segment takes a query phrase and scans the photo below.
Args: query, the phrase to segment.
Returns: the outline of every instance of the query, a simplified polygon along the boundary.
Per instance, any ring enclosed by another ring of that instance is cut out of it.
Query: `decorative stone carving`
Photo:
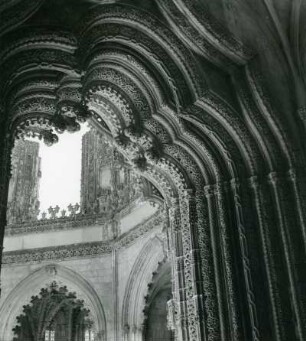
[[[85,213],[95,213],[99,215],[103,214],[107,215],[119,213],[124,208],[129,205],[141,195],[141,187],[138,183],[142,180],[131,172],[130,168],[124,159],[122,155],[101,136],[99,136],[98,132],[92,129],[83,136],[82,141],[82,167],[81,190],[81,211]]]
[[[193,3],[190,1],[178,2],[171,0],[167,0],[165,1],[158,1],[158,5],[166,14],[168,19],[188,42],[188,43],[196,52],[200,53],[210,60],[222,67],[227,66],[232,63],[245,64],[252,54],[249,48],[248,48],[233,36],[230,33],[226,28],[221,26],[210,14],[204,3]]]
[[[57,270],[56,265],[49,265],[45,267],[46,272],[51,276],[49,277],[55,277],[57,274]]]
[[[94,323],[90,318],[90,311],[85,308],[83,300],[77,299],[75,293],[68,292],[67,287],[59,287],[58,283],[54,281],[46,288],[42,288],[38,296],[32,296],[30,304],[23,306],[23,314],[18,316],[16,319],[18,324],[13,329],[15,335],[14,340],[18,341],[24,340],[24,337],[31,335],[38,339],[45,338],[45,332],[50,329],[55,330],[55,332],[62,332],[63,326],[65,335],[71,335],[73,330],[76,330],[77,337],[84,338],[85,328],[94,329]],[[70,319],[71,317],[76,320],[77,328],[72,324]],[[62,324],[63,320],[69,323]]]
[[[90,110],[94,122],[113,139],[115,147],[125,155],[135,171],[149,179],[164,197],[169,213],[169,252],[173,263],[174,301],[178,302],[179,318],[177,328],[179,341],[208,339],[231,341],[250,337],[256,341],[265,335],[270,340],[306,339],[304,290],[305,276],[304,265],[295,261],[305,259],[304,179],[299,170],[290,174],[290,182],[283,178],[292,169],[305,169],[302,120],[304,107],[303,46],[299,48],[304,9],[299,0],[289,6],[291,15],[284,15],[285,9],[277,2],[255,8],[245,30],[241,30],[245,8],[258,5],[255,0],[246,4],[242,1],[225,5],[218,2],[203,4],[198,1],[158,1],[160,12],[148,3],[134,5],[105,3],[87,10],[81,23],[73,27],[63,20],[69,30],[78,32],[78,37],[47,29],[44,33],[23,27],[4,37],[1,43],[0,62],[1,126],[10,128],[2,136],[40,136],[49,144],[56,142],[57,134],[64,130],[75,131]],[[0,5],[3,32],[26,20],[40,2],[15,0]],[[0,142],[1,174],[1,207],[5,211],[6,182],[8,175],[9,143]],[[254,46],[264,37],[264,43],[253,53],[237,38],[238,34],[246,40],[259,26],[262,31],[250,40]],[[213,19],[213,11],[225,11],[220,18],[235,33],[235,37]],[[270,54],[282,66],[283,76],[267,57],[276,45],[277,50]],[[262,275],[270,281],[267,286],[259,284],[253,273]],[[23,231],[38,230],[47,223],[41,222],[32,227],[24,226]],[[266,25],[274,32],[273,39],[262,33]],[[110,251],[100,245],[94,247],[94,254]],[[290,292],[286,289],[279,290],[278,281],[290,284]],[[257,10],[261,18],[268,18],[263,25],[257,25]],[[241,291],[241,305],[237,307],[236,290]],[[119,240],[117,246],[135,240],[128,235],[125,241]],[[267,300],[259,303],[260,291],[266,293]],[[246,179],[251,178],[252,193],[248,193]],[[63,257],[80,252],[61,250]],[[72,227],[71,219],[62,214],[67,226]],[[234,263],[241,278],[235,282]],[[268,172],[271,185],[270,191],[265,185]],[[78,214],[74,215],[75,224],[83,223]],[[52,255],[39,255],[32,258],[43,260]],[[50,11],[41,11],[49,23]],[[212,245],[220,246],[220,252],[213,252]],[[231,179],[231,191],[223,184]],[[148,5],[152,12],[137,8]],[[135,324],[135,331],[140,334],[140,324]],[[282,28],[288,28],[290,40]],[[277,93],[276,101],[269,92]],[[220,244],[212,239],[218,235]],[[54,218],[54,229],[59,228]],[[162,16],[161,21],[153,13]],[[266,317],[274,315],[273,321]],[[71,9],[78,10],[73,3]],[[130,334],[134,329],[130,323]]]
[[[32,15],[39,9],[43,2],[43,0],[31,0],[26,4],[22,1],[13,2],[13,6],[11,3],[7,4],[3,9],[1,5],[1,10],[0,14],[2,19],[0,28],[1,36],[10,31],[15,27],[18,26]]]
[[[2,259],[3,264],[40,262],[47,260],[65,259],[82,257],[95,256],[102,254],[107,254],[111,253],[113,249],[119,249],[127,247],[140,237],[156,228],[159,228],[163,221],[164,217],[163,212],[158,211],[157,213],[144,222],[138,225],[126,234],[121,236],[114,240],[89,243],[84,243],[55,247],[49,247],[45,248],[21,251],[15,251],[5,252]],[[79,226],[84,226],[82,221]],[[51,227],[47,227],[49,232]],[[93,225],[92,221],[89,225]]]
[[[172,299],[167,302],[167,308],[168,312],[167,319],[167,325],[168,329],[172,330],[176,330],[177,326],[178,315],[177,308],[177,303]]]
[[[128,24],[133,22],[143,27],[147,30],[159,35],[165,41],[167,41],[167,45],[172,54],[176,54],[186,72],[190,77],[190,81],[197,90],[202,93],[204,86],[204,81],[197,72],[199,71],[196,63],[190,55],[187,50],[175,36],[165,27],[160,24],[154,16],[143,20],[141,11],[131,8],[128,10],[121,5],[110,6],[105,6],[103,13],[99,13],[92,11],[84,21],[84,27],[82,31],[82,53],[86,54],[88,50],[87,46],[94,43],[97,37],[101,43],[102,39],[108,40],[114,36],[125,36],[131,45],[135,45],[132,37],[137,37],[138,47],[145,46],[149,48],[150,54],[147,54],[151,59],[154,55],[153,64],[157,62],[161,65],[167,65],[171,71],[170,72],[175,80],[177,88],[181,91],[186,89],[186,83],[181,77],[180,73],[172,62],[167,53],[157,44],[150,37],[150,35],[144,35],[141,30],[135,31],[132,25]],[[116,19],[122,22],[125,27],[116,26],[112,24],[103,24],[103,18],[109,18]],[[101,25],[94,25],[95,22]]]
[[[39,145],[37,142],[29,141],[16,141],[12,154],[12,175],[10,181],[10,187],[9,192],[7,218],[8,224],[20,223],[31,220],[35,220],[39,211],[39,204],[38,197],[39,183],[41,175],[40,164],[40,158],[38,155]]]

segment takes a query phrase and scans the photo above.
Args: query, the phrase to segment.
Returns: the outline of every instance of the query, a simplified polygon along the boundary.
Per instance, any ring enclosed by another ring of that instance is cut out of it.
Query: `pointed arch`
[[[61,284],[67,286],[68,290],[76,293],[78,298],[83,299],[85,307],[91,311],[95,325],[96,325],[99,337],[99,341],[106,341],[106,322],[105,313],[100,298],[90,283],[79,274],[68,268],[58,264],[48,264],[34,271],[29,275],[17,284],[17,286],[11,291],[2,304],[0,308],[0,318],[1,322],[0,329],[0,340],[9,340],[13,339],[13,334],[12,329],[16,323],[16,318],[22,311],[23,305],[29,303],[32,295],[39,293],[40,289],[50,284],[54,280]]]
[[[131,271],[127,284],[122,305],[122,320],[123,340],[129,340],[129,334],[143,335],[141,329],[144,318],[143,310],[145,307],[145,296],[147,295],[148,285],[152,279],[152,274],[156,269],[159,262],[162,262],[165,257],[162,241],[156,236],[151,239],[144,245],[135,262]]]

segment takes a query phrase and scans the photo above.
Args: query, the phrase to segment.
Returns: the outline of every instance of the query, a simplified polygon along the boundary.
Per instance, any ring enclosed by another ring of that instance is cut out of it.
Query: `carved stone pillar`
[[[266,305],[266,309],[271,311],[272,321],[271,325],[273,332],[274,340],[287,340],[296,339],[295,332],[295,328],[292,322],[292,315],[290,299],[290,286],[288,285],[287,272],[284,259],[282,240],[279,231],[279,225],[277,219],[277,214],[273,202],[273,195],[271,196],[267,187],[270,185],[264,180],[259,180],[256,176],[250,177],[250,184],[253,191],[254,198],[258,220],[258,226],[260,234],[262,255],[264,262],[264,268],[266,276],[269,299]],[[271,304],[271,309],[268,308]]]
[[[303,298],[301,294],[300,286],[303,286],[305,282],[305,273],[304,269],[305,265],[303,261],[305,254],[303,239],[300,229],[297,226],[296,216],[294,213],[294,206],[290,199],[290,193],[287,180],[279,176],[276,172],[272,172],[267,176],[272,189],[275,208],[277,219],[277,223],[285,261],[285,265],[289,283],[292,309],[294,317],[296,334],[299,340],[306,340],[305,312],[305,308],[303,305]]]
[[[299,231],[299,234],[303,240],[304,251],[305,257],[303,257],[303,262],[305,265],[301,267],[305,269],[306,263],[306,201],[306,179],[305,168],[303,164],[302,165],[298,165],[296,169],[291,168],[288,172],[288,178],[292,188],[293,196],[294,200],[293,200],[297,217],[298,222],[297,227]],[[301,304],[303,316],[302,317],[302,323],[305,327],[306,323],[306,282],[303,278],[300,282],[298,289],[299,289],[299,300]]]
[[[272,316],[274,324],[274,332],[275,340],[283,340],[282,336],[286,335],[282,321],[282,310],[280,306],[280,299],[278,290],[277,285],[277,275],[275,271],[275,263],[273,257],[271,241],[272,230],[269,225],[268,217],[268,213],[266,210],[270,208],[265,206],[265,201],[263,195],[262,187],[259,182],[257,176],[250,177],[250,186],[253,190],[254,198],[257,214],[261,240],[262,246],[263,255],[265,263],[265,269],[267,277],[269,292],[270,299],[272,308]]]
[[[222,288],[221,284],[222,280],[222,275],[220,272],[220,262],[219,262],[221,255],[217,248],[219,244],[216,238],[216,232],[217,228],[215,218],[215,214],[216,208],[214,204],[214,186],[208,185],[204,189],[207,204],[207,208],[202,207],[202,212],[206,211],[206,220],[202,222],[207,225],[204,238],[206,241],[205,250],[203,250],[203,258],[209,257],[210,265],[206,259],[202,259],[206,264],[203,272],[205,295],[207,295],[206,307],[207,315],[208,340],[225,340],[224,319],[224,312],[222,302]],[[209,266],[210,271],[205,270]],[[205,229],[205,226],[201,227]]]
[[[202,278],[200,270],[201,266],[197,237],[198,228],[197,219],[197,210],[195,196],[191,191],[187,190],[180,196],[180,214],[182,237],[182,243],[184,267],[185,293],[185,315],[187,312],[188,338],[189,341],[196,341],[204,339],[204,333],[203,326],[201,322],[204,318],[203,299],[202,295],[203,293],[202,286],[203,288]]]
[[[1,249],[0,258],[0,271],[1,269],[2,260],[3,244],[4,232],[6,224],[6,216],[8,195],[8,191],[10,175],[10,171],[11,163],[10,158],[13,145],[12,139],[7,129],[5,122],[0,122],[0,251]],[[0,288],[0,297],[1,295],[1,286]],[[0,113],[2,117],[3,117],[3,113]]]
[[[237,283],[235,279],[236,272],[232,247],[232,236],[226,213],[226,207],[229,212],[230,207],[226,206],[226,193],[225,188],[226,184],[217,183],[214,190],[215,196],[220,237],[220,243],[223,256],[223,267],[227,299],[228,303],[228,317],[227,321],[228,325],[229,333],[232,339],[236,341],[244,339],[242,331],[242,325],[241,317],[239,314],[237,291]]]
[[[186,319],[184,315],[184,301],[185,297],[184,292],[184,283],[183,260],[183,252],[182,248],[179,213],[179,205],[178,200],[173,200],[172,207],[168,209],[169,216],[170,232],[169,236],[170,242],[170,257],[172,265],[173,293],[173,301],[172,307],[175,308],[174,315],[175,318],[174,323],[174,327],[175,338],[179,341],[188,340],[187,331]]]
[[[302,235],[304,240],[305,250],[306,248],[306,224],[305,219],[306,211],[305,213],[306,205],[306,200],[305,195],[306,185],[305,172],[304,168],[298,172],[293,168],[291,168],[288,172],[288,178],[292,185],[295,202],[297,215],[298,217]],[[304,193],[304,198],[302,195],[303,191]]]
[[[251,331],[253,341],[260,341],[259,328],[258,324],[257,309],[255,301],[254,291],[253,286],[253,281],[250,260],[249,255],[247,235],[246,226],[245,226],[243,210],[241,195],[240,182],[236,179],[231,179],[231,185],[232,193],[234,200],[236,222],[238,230],[239,238],[239,243],[242,260],[243,271],[245,287],[247,294],[248,311],[250,319],[251,327],[252,333]]]
[[[176,314],[177,314],[176,302],[172,299],[168,301],[167,302],[167,328],[170,330],[175,331],[176,329],[176,322],[177,318]]]
[[[234,266],[229,249],[229,239],[225,216],[225,198],[222,188],[214,186],[207,186],[204,191],[199,190],[196,194],[186,191],[169,211],[171,231],[170,245],[174,266],[173,277],[175,283],[173,297],[171,304],[171,326],[175,325],[176,335],[177,340],[204,340],[215,341],[232,339],[237,340],[243,335],[239,328],[240,324],[237,299],[234,289]],[[228,308],[228,299],[231,304]]]

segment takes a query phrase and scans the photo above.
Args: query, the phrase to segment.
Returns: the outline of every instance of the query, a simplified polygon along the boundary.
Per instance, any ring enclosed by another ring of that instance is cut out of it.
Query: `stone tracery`
[[[175,285],[173,297],[181,324],[176,337],[180,340],[258,340],[273,339],[284,340],[289,337],[301,340],[305,337],[303,302],[297,302],[303,291],[299,284],[305,279],[302,271],[293,274],[291,269],[295,259],[305,256],[304,199],[294,177],[288,182],[282,178],[288,171],[296,173],[301,184],[304,180],[300,170],[304,164],[294,134],[295,130],[287,127],[273,107],[253,62],[249,62],[252,55],[243,44],[213,22],[200,6],[187,1],[157,1],[159,7],[164,9],[172,30],[152,16],[129,6],[108,4],[93,9],[84,20],[77,37],[61,36],[50,32],[16,44],[1,55],[1,94],[4,98],[3,108],[10,111],[8,125],[13,135],[38,134],[49,143],[57,141],[53,131],[76,130],[80,121],[90,113],[97,127],[102,119],[114,143],[138,172],[155,184],[167,203],[170,214],[171,251]],[[191,51],[195,51],[231,75],[236,99],[235,106],[212,91],[196,57]],[[262,301],[269,296],[274,323],[268,326],[264,321]],[[290,331],[279,330],[281,323],[289,317],[296,321],[297,333],[291,325]],[[269,282],[269,288],[262,291],[255,278],[264,273]],[[278,281],[289,278],[290,285],[280,293]],[[277,248],[287,269],[282,270],[275,254]],[[289,308],[285,303],[286,292],[291,294],[293,307]],[[254,262],[262,249],[261,269]],[[273,245],[281,240],[283,250]],[[268,217],[268,207],[273,211],[273,217]],[[295,224],[300,226],[293,231],[289,227]],[[267,189],[267,177],[271,184],[271,189]],[[290,210],[296,212],[298,216],[290,216]],[[272,227],[276,222],[280,230]],[[295,198],[290,203],[286,197]],[[251,195],[247,181],[251,183]],[[294,245],[289,253],[288,245]],[[23,79],[26,75],[33,80]],[[283,308],[287,315],[282,317]],[[242,68],[236,71],[236,65]]]
[[[47,288],[42,288],[38,296],[32,296],[30,304],[23,306],[23,314],[17,317],[18,324],[13,329],[15,336],[13,341],[31,339],[33,338],[38,340],[43,339],[51,340],[65,337],[72,338],[83,339],[87,332],[94,333],[93,321],[89,318],[90,311],[84,308],[83,302],[77,299],[76,294],[68,292],[67,287],[59,287],[55,281]],[[48,306],[47,310],[42,308]]]
[[[1,311],[3,319],[0,331],[2,339],[12,339],[14,334],[12,329],[16,326],[16,317],[23,314],[23,306],[28,305],[32,298],[43,288],[49,288],[53,282],[56,289],[62,288],[60,296],[64,296],[69,292],[72,299],[77,296],[76,302],[86,311],[90,312],[89,316],[95,327],[96,333],[98,340],[105,341],[106,327],[105,317],[102,304],[96,292],[88,282],[75,272],[58,264],[50,264],[35,271],[21,281],[11,294],[6,297],[7,305],[1,307]],[[49,302],[48,308],[46,312],[47,315],[61,306],[58,302]],[[50,290],[44,289],[43,293],[48,302],[48,291],[52,291],[52,284]],[[44,327],[41,323],[35,323],[32,327]],[[39,297],[36,297],[36,302],[39,302]],[[47,320],[39,322],[51,321],[45,316]],[[65,299],[62,303],[68,303]],[[2,313],[4,309],[5,314]],[[39,315],[37,317],[44,317]]]

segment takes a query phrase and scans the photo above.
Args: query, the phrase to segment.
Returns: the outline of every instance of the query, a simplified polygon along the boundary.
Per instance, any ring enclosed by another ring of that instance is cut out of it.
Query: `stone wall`
[[[99,254],[92,255],[84,254],[80,251],[77,256],[71,252],[70,257],[44,259],[27,258],[21,256],[10,258],[10,263],[4,264],[2,268],[2,294],[0,304],[0,341],[11,341],[13,336],[11,329],[17,324],[16,317],[21,313],[23,305],[28,304],[32,296],[38,294],[40,289],[48,285],[54,280],[62,285],[66,285],[69,291],[76,292],[78,298],[84,299],[85,305],[91,310],[100,340],[110,340],[118,341],[124,339],[124,322],[130,320],[130,316],[124,317],[124,313],[137,315],[136,320],[133,316],[132,321],[138,322],[139,338],[141,338],[141,320],[145,303],[144,297],[147,293],[148,285],[152,279],[152,274],[166,255],[165,244],[165,237],[162,231],[162,218],[155,214],[152,218],[132,228],[130,232],[120,239],[113,241],[104,253],[102,248]],[[13,251],[15,256],[19,252],[26,254],[30,252],[43,252],[44,248],[31,250],[24,248],[20,241],[18,250]],[[65,235],[65,240],[73,240],[75,231],[71,230],[65,230],[66,235],[71,233],[71,239]],[[83,229],[84,241],[88,239],[87,232],[97,227]],[[75,248],[85,245],[89,246],[94,244],[88,243],[74,244]],[[48,233],[42,233],[41,238],[45,237],[44,245],[46,246]],[[15,235],[14,238],[24,241],[24,235]],[[146,227],[144,233],[136,232]],[[33,234],[27,234],[27,238],[33,238]],[[123,238],[129,238],[129,243],[125,242]],[[35,233],[35,241],[39,239]],[[57,233],[59,239],[62,233]],[[136,287],[133,283],[137,283]]]

